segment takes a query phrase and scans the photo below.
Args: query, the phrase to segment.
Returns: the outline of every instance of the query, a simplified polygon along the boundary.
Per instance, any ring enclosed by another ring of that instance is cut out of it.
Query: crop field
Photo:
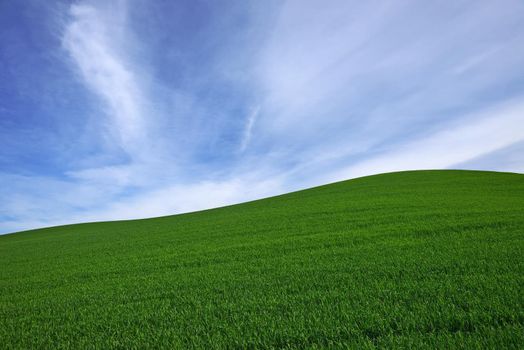
[[[257,201],[211,210],[154,219],[63,226],[0,236],[0,348],[197,348],[201,349],[388,348],[524,348],[524,175],[505,173],[449,170],[400,172],[360,178]]]

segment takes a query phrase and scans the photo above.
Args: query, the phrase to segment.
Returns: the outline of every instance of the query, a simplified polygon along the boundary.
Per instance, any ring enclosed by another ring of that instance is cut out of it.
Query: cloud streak
[[[255,106],[257,107],[253,107],[247,118],[246,123],[241,141],[240,148],[240,152],[244,152],[247,147],[251,139],[254,125],[259,114],[260,110],[260,106]]]
[[[459,164],[471,161],[483,155],[494,152],[524,141],[524,130],[515,126],[524,124],[524,99],[493,108],[471,116],[458,125],[451,126],[419,139],[399,145],[391,150],[357,163],[335,174],[331,174],[327,181],[339,181],[344,179],[357,177],[375,173],[389,172],[406,170],[454,168]],[[498,167],[498,170],[512,170]]]
[[[99,9],[90,4],[81,3],[72,5],[69,12],[71,20],[66,27],[63,39],[63,45],[73,60],[85,84],[106,103],[109,120],[106,124],[111,136],[119,141],[120,146],[131,156],[140,156],[145,141],[147,123],[144,117],[143,105],[145,98],[135,74],[117,51],[114,44],[115,30],[117,39],[123,40],[126,33],[122,33],[122,28],[125,24],[125,18],[113,18],[110,25],[106,14],[101,14]],[[121,1],[115,10],[116,13],[125,14],[125,7]]]

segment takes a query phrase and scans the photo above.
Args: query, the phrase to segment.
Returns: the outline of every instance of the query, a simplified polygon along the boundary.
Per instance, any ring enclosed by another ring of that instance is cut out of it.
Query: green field
[[[187,214],[153,219],[64,226],[0,236],[0,348],[6,348],[254,348],[274,349],[287,348],[524,348],[524,175],[473,171],[415,171],[376,175],[333,184],[249,203]]]

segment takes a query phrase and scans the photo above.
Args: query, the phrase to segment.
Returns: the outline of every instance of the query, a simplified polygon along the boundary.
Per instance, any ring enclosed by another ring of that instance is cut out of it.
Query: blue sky
[[[198,1],[123,0],[119,1],[0,1],[0,233],[75,222],[136,218],[172,214],[245,201],[363,175],[409,169],[458,168],[524,172],[524,4],[521,0],[429,1]]]

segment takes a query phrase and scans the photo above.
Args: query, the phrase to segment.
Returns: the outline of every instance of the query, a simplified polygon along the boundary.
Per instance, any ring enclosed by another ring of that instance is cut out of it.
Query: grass
[[[200,212],[154,219],[64,226],[0,236],[0,347],[5,348],[262,348],[266,349],[297,348],[518,348],[524,346],[524,175],[473,171],[417,171],[385,174],[347,181],[253,202]]]

